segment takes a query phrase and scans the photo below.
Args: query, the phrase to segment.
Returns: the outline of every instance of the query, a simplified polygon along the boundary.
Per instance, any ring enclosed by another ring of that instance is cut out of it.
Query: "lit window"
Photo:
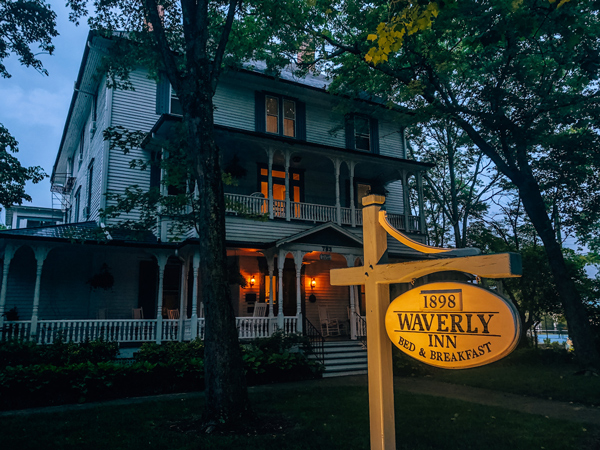
[[[296,105],[294,101],[288,100],[283,100],[284,112],[284,135],[290,137],[295,137],[296,109]]]
[[[266,132],[278,134],[279,132],[278,121],[279,123],[279,99],[274,97],[266,96]]]

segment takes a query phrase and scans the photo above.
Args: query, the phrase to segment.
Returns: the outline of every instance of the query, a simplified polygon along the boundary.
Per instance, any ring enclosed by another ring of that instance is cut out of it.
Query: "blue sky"
[[[82,55],[89,28],[85,22],[78,27],[68,21],[68,10],[64,5],[64,1],[50,0],[50,4],[57,15],[57,28],[60,35],[54,39],[55,52],[52,56],[41,55],[44,66],[49,71],[49,76],[42,75],[33,69],[20,66],[18,59],[13,54],[4,61],[12,78],[6,79],[0,78],[0,123],[4,124],[19,143],[19,153],[16,155],[24,166],[40,165],[50,175],[58,149]],[[46,207],[52,206],[49,178],[36,185],[28,184],[25,192],[31,195],[33,202],[24,204]],[[1,212],[0,223],[4,223],[4,212]]]

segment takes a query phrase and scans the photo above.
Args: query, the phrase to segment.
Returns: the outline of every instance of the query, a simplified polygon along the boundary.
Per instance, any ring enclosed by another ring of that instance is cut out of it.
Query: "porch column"
[[[296,271],[296,297],[297,309],[296,313],[297,321],[297,332],[301,334],[303,326],[301,307],[302,305],[301,286],[301,276],[302,262],[304,254],[302,251],[298,250],[294,252],[294,259]]]
[[[182,342],[184,337],[184,320],[187,316],[186,311],[187,302],[185,300],[187,297],[187,280],[189,263],[189,259],[184,259],[181,269],[182,271],[180,281],[180,293],[179,316],[178,335],[177,337],[179,342]]]
[[[33,249],[37,264],[36,271],[36,277],[32,313],[30,334],[33,340],[37,333],[37,329],[39,313],[40,290],[41,286],[41,277],[43,268],[43,264],[51,248],[47,247],[37,247]]]
[[[163,296],[164,275],[164,271],[167,263],[168,257],[166,254],[160,254],[156,255],[158,263],[159,269],[159,274],[158,295],[157,302],[156,325],[156,343],[160,345],[162,338],[162,332],[163,320],[162,316]]]
[[[351,226],[356,228],[356,211],[354,199],[354,171],[356,163],[352,161],[348,164],[350,175],[350,198],[351,220]]]
[[[268,310],[268,314],[269,322],[268,320],[269,331],[269,335],[271,335],[273,331],[273,319],[274,315],[273,308],[274,288],[274,284],[273,280],[274,276],[274,255],[270,255],[272,256],[267,256],[267,260],[269,277],[269,295]]]
[[[277,322],[279,329],[283,329],[284,322],[283,303],[283,271],[285,260],[286,253],[284,251],[280,251],[278,257],[278,318]]]
[[[274,218],[274,213],[273,206],[274,208],[273,195],[273,183],[272,170],[274,154],[274,150],[270,147],[268,150],[268,190],[269,212],[269,218],[272,219]]]
[[[10,265],[11,261],[19,247],[8,243],[4,251],[3,265],[2,284],[0,290],[0,328],[3,325],[5,318],[3,315],[5,312],[6,299],[8,279]]]
[[[290,211],[291,213],[290,203],[289,184],[290,186],[289,179],[289,170],[291,153],[288,151],[285,152],[285,211],[286,221],[291,221]]]
[[[408,176],[407,172],[403,170],[402,173],[402,178],[403,200],[404,224],[405,231],[408,232],[409,230],[409,217],[410,209],[408,191]]]
[[[192,302],[191,327],[191,340],[193,340],[197,337],[198,325],[198,280],[199,274],[200,256],[198,252],[194,252],[192,263],[193,275]]]
[[[350,335],[352,340],[355,340],[357,335],[355,314],[356,310],[355,303],[355,286],[349,286],[349,290],[350,296],[349,294],[350,312],[349,316],[350,326]],[[345,255],[347,263],[347,267],[353,267],[356,257],[355,255]]]
[[[195,182],[194,187],[193,199],[197,201],[199,198],[199,191],[198,182]],[[199,233],[197,227],[194,226],[193,229],[194,236],[195,238],[199,238]]]
[[[422,178],[422,173],[418,172],[417,176],[418,190],[419,217],[419,225],[420,229],[419,231],[423,234],[425,234],[426,228],[424,209],[424,198]]]
[[[168,238],[167,229],[167,222],[163,215],[163,207],[159,205],[158,221],[159,219],[158,238],[163,242],[167,242]],[[168,187],[161,182],[159,187],[161,196],[166,196]],[[161,181],[166,179],[166,169],[163,167],[161,167]],[[163,161],[165,161],[169,158],[168,152],[163,150],[162,155]]]
[[[341,225],[341,212],[340,191],[339,180],[340,176],[340,172],[341,160],[336,158],[334,162],[335,172],[335,176],[336,198],[336,221],[338,225]]]

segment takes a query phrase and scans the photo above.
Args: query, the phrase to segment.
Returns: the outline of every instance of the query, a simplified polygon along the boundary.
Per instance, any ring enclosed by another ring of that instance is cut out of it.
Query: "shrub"
[[[198,338],[189,342],[169,342],[161,344],[151,343],[144,343],[141,347],[139,351],[135,356],[136,361],[144,362],[157,363],[162,362],[167,363],[171,363],[187,361],[194,358],[204,358],[204,342]]]
[[[77,344],[71,342],[67,343],[62,339],[57,339],[52,345],[41,346],[29,341],[0,341],[0,371],[8,366],[16,366],[20,365],[24,366],[45,364],[57,366],[63,366],[73,364],[92,362],[92,363],[107,362],[114,360],[118,353],[118,343],[101,340],[89,341]]]
[[[243,346],[243,357],[248,385],[261,384],[317,378],[321,376],[324,368],[319,362],[309,359],[303,351],[308,342],[306,338],[300,335],[286,335],[282,333],[275,333],[271,337],[254,340],[249,344]]]

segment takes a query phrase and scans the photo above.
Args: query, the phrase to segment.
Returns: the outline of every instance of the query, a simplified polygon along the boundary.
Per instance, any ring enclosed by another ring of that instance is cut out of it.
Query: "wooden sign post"
[[[387,221],[386,213],[380,209],[385,200],[384,196],[371,195],[363,198],[363,230],[364,266],[330,270],[330,284],[339,286],[365,285],[368,364],[368,382],[371,446],[371,450],[396,450],[391,342],[386,331],[385,320],[387,310],[390,305],[389,284],[410,282],[414,279],[436,272],[454,270],[468,273],[487,278],[500,278],[520,276],[521,268],[519,255],[513,254],[466,256],[475,254],[474,249],[446,249],[430,247],[411,240],[393,228]],[[388,264],[387,257],[387,233],[409,247],[428,254],[443,254],[460,257],[425,260],[404,263]]]

